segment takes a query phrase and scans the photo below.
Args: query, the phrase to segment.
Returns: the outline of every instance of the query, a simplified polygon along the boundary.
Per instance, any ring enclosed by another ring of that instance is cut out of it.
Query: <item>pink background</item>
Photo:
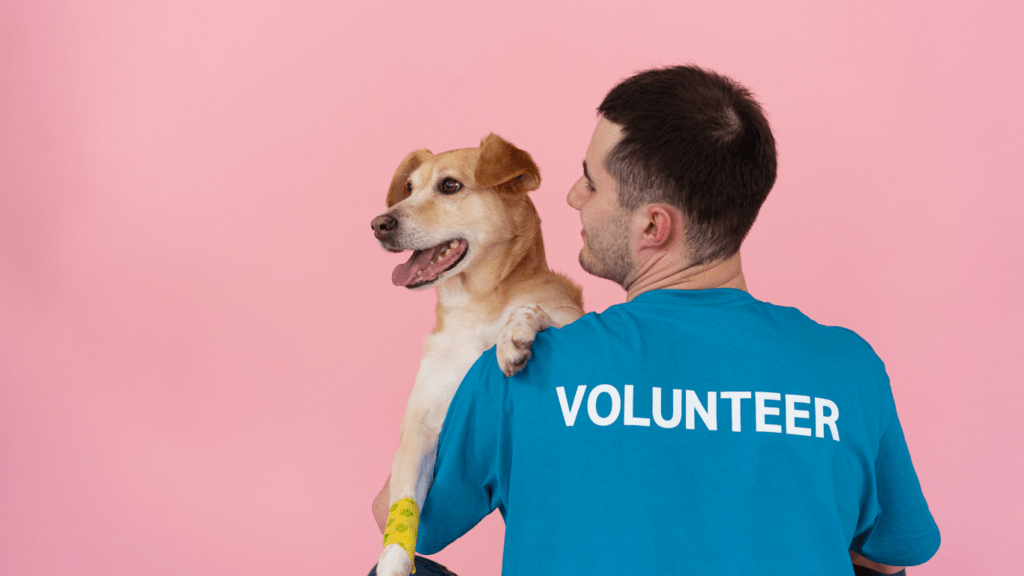
[[[405,258],[381,251],[369,231],[396,165],[411,149],[473,147],[492,130],[532,153],[545,180],[533,196],[543,218],[550,264],[583,284],[588,311],[622,301],[620,289],[578,268],[579,221],[563,199],[579,171],[601,97],[620,79],[649,66],[693,62],[733,76],[753,89],[769,113],[780,148],[780,177],[742,251],[750,290],[759,299],[798,307],[819,322],[850,327],[870,341],[886,363],[918,474],[944,539],[941,550],[918,574],[1005,574],[1016,570],[1024,512],[1020,382],[1022,252],[1022,14],[1019,2],[690,3],[520,2],[489,8],[475,2],[410,3],[186,1],[4,2],[0,5],[0,575],[363,574],[381,548],[369,503],[388,473],[400,419],[433,314],[433,292],[411,293],[390,285],[391,269]],[[437,557],[462,575],[498,573],[503,525],[495,514]]]

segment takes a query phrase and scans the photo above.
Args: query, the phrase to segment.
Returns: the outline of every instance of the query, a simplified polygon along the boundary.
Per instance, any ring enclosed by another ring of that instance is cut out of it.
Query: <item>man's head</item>
[[[775,142],[763,112],[748,90],[723,76],[690,65],[644,71],[625,80],[611,90],[597,110],[601,117],[587,152],[584,175],[569,194],[569,203],[581,211],[586,241],[580,255],[581,265],[589,272],[621,283],[635,267],[634,248],[629,245],[631,223],[643,222],[636,214],[643,206],[666,206],[666,214],[676,215],[685,231],[684,249],[692,266],[737,254],[776,178]],[[613,186],[612,195],[603,194],[602,184]]]
[[[618,185],[615,179],[605,168],[605,159],[622,137],[621,128],[601,117],[594,132],[583,162],[583,175],[570,190],[567,200],[572,207],[579,210],[582,224],[583,247],[578,258],[582,268],[593,275],[611,280],[625,287],[627,278],[636,266],[629,244],[629,214],[619,201]]]

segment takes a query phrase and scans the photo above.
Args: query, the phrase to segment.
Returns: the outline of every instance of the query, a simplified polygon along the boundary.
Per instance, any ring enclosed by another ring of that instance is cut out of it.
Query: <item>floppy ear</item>
[[[431,152],[424,148],[410,153],[400,164],[396,171],[392,181],[387,195],[386,202],[387,207],[389,208],[407,198],[411,193],[406,186],[410,175],[414,171],[422,164],[424,160],[432,156]]]
[[[536,190],[540,183],[539,170],[528,153],[518,148],[493,133],[481,140],[480,155],[474,175],[477,184],[483,187],[497,187],[500,191],[517,192],[525,192]]]

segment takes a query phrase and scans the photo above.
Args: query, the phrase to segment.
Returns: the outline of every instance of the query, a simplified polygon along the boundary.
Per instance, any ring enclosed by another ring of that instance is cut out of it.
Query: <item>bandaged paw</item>
[[[414,557],[418,530],[419,512],[418,507],[412,498],[403,498],[391,506],[388,516],[383,541],[385,548],[393,544],[402,548],[407,554],[412,565],[411,572],[415,573]]]

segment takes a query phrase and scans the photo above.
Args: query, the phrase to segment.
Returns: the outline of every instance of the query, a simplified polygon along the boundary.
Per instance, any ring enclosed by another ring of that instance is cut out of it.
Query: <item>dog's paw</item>
[[[512,327],[501,334],[497,343],[496,353],[499,366],[507,378],[523,369],[530,355],[536,332],[522,325]]]
[[[410,576],[412,568],[412,563],[407,552],[398,544],[388,544],[383,550],[378,562],[376,573],[379,576]]]
[[[553,325],[552,319],[540,306],[532,304],[518,307],[510,315],[504,331],[498,338],[496,354],[499,366],[505,375],[509,377],[523,369],[531,353],[531,349],[537,333]]]

